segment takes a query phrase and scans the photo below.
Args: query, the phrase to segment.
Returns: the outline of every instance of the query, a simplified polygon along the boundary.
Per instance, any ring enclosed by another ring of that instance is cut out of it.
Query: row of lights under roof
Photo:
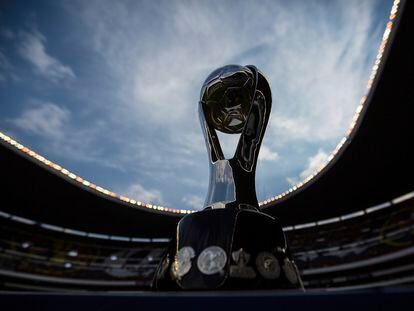
[[[395,22],[395,20],[399,8],[400,0],[394,0],[391,10],[388,23],[387,23],[377,55],[367,85],[367,94],[362,97],[347,131],[345,135],[323,164],[312,174],[286,191],[276,196],[267,199],[259,203],[259,206],[261,206],[269,204],[279,200],[297,190],[307,184],[317,176],[335,157],[348,141],[361,115],[361,113],[364,109],[367,97],[370,90],[377,75],[381,62],[383,58],[385,49],[389,41],[390,35]]]
[[[66,254],[68,257],[75,258],[78,256],[78,251],[74,250],[69,250]],[[28,241],[21,243],[21,247],[24,249],[29,249],[31,246],[32,248],[32,243]],[[64,268],[69,269],[73,266],[71,262],[67,261],[63,263],[63,266]],[[110,256],[110,261],[115,262],[119,259],[117,255],[114,254]],[[147,258],[150,262],[154,260],[152,256],[148,256]]]
[[[400,203],[408,200],[414,198],[414,191],[413,191],[393,199],[390,201],[380,204],[355,212],[337,217],[326,219],[321,220],[314,222],[300,224],[283,228],[284,231],[289,231],[309,228],[338,222],[365,215]]]
[[[142,202],[113,192],[92,183],[78,176],[57,164],[56,164],[17,142],[8,136],[0,132],[0,138],[4,141],[15,147],[22,152],[69,178],[74,181],[102,194],[129,204],[133,206],[137,206],[159,211],[180,214],[190,214],[194,212],[188,210],[171,208]],[[367,98],[365,94],[361,99],[345,137],[340,142],[326,160],[325,163],[309,176],[286,191],[278,195],[259,202],[259,206],[266,205],[276,201],[297,190],[307,184],[312,180],[332,161],[348,140],[359,119]],[[367,84],[368,93],[377,75],[377,74],[386,46],[388,42],[395,19],[399,8],[400,0],[394,0],[389,19],[379,49],[370,77]]]
[[[109,240],[151,243],[166,243],[170,241],[168,238],[143,238],[119,236],[112,236],[76,230],[70,229],[48,224],[36,222],[36,221],[14,215],[0,211],[0,217],[6,218],[11,220],[30,225],[38,225],[44,229],[56,231],[79,236]],[[338,222],[365,215],[400,203],[408,200],[414,198],[414,191],[413,191],[388,201],[356,212],[355,212],[337,217],[320,220],[315,222],[300,224],[293,226],[283,227],[283,231],[290,231],[325,225]]]
[[[79,255],[78,251],[74,249],[67,251],[66,254],[68,257],[75,258]],[[28,241],[26,241],[22,243],[21,246],[23,249],[28,249],[33,246],[32,242]],[[109,258],[111,262],[118,261],[119,257],[115,254],[111,254]],[[149,262],[150,262],[154,261],[154,257],[150,255],[146,256],[146,258]]]
[[[32,150],[19,143],[10,137],[0,132],[0,139],[19,150],[19,151],[36,160],[42,163],[50,168],[75,182],[76,182],[95,191],[99,192],[99,193],[132,205],[160,211],[165,212],[183,214],[188,214],[193,212],[191,211],[180,209],[170,208],[152,204],[146,203],[129,198],[125,196],[119,195],[113,192],[101,187],[94,184],[76,175],[68,170],[36,153]]]
[[[45,223],[38,222],[30,219],[18,216],[8,213],[0,211],[0,217],[8,219],[21,223],[29,225],[37,225],[44,229],[55,231],[78,236],[107,240],[120,241],[130,242],[145,243],[167,243],[171,239],[165,238],[151,238],[131,237],[123,236],[107,235],[71,229],[49,224]]]

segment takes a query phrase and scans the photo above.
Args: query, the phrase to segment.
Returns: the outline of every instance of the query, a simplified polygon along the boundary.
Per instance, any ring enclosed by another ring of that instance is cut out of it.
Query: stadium
[[[370,80],[368,93],[362,99],[350,129],[330,157],[328,163],[315,174],[282,194],[278,194],[260,203],[261,210],[280,220],[306,288],[306,294],[273,293],[221,293],[222,304],[229,304],[242,295],[256,303],[278,303],[283,306],[304,307],[306,302],[305,295],[314,303],[329,302],[331,307],[340,301],[339,309],[352,306],[356,302],[360,306],[379,305],[384,301],[397,304],[409,301],[414,281],[414,188],[412,179],[414,152],[412,146],[414,135],[412,128],[414,91],[412,85],[414,74],[414,52],[412,42],[412,31],[414,27],[414,6],[412,1],[396,1],[393,5]],[[157,267],[179,220],[191,211],[170,208],[141,202],[117,194],[83,179],[24,146],[9,136],[0,132],[0,149],[2,177],[0,183],[3,200],[0,211],[1,232],[0,257],[0,278],[1,298],[6,304],[36,302],[44,306],[51,301],[56,304],[65,304],[69,293],[72,300],[67,307],[82,304],[91,307],[99,306],[103,300],[112,307],[119,303],[127,306],[142,302],[143,307],[156,304],[157,294],[150,292],[150,286]],[[211,293],[191,294],[178,296],[162,294],[164,307],[175,299],[187,306],[202,304]],[[62,293],[52,297],[43,293]]]

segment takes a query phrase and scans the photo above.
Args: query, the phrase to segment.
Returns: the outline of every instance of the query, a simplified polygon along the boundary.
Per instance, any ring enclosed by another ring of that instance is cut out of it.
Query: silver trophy
[[[209,156],[210,176],[209,186],[203,210],[188,215],[181,219],[166,254],[155,275],[153,286],[156,290],[232,289],[301,288],[299,272],[287,251],[279,252],[288,248],[281,226],[274,218],[259,211],[255,187],[255,172],[260,147],[270,115],[272,101],[270,87],[264,75],[253,66],[229,65],[216,70],[209,75],[203,85],[199,103],[199,116]],[[239,141],[233,157],[225,159],[216,131],[231,134],[240,134]]]

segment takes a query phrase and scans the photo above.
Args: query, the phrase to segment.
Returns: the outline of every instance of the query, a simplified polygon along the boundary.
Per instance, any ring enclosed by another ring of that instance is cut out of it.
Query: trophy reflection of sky
[[[260,154],[256,181],[259,200],[282,192],[311,173],[323,163],[344,134],[365,89],[391,5],[391,1],[282,1],[209,1],[204,3],[188,1],[117,2],[107,1],[36,2],[16,1],[1,6],[0,41],[0,130],[55,162],[83,177],[116,192],[144,201],[180,208],[200,208],[204,201],[208,183],[207,157],[197,113],[199,91],[205,77],[212,69],[231,63],[255,65],[263,71],[271,84],[273,96],[272,114]],[[225,150],[233,151],[238,137],[219,137]]]

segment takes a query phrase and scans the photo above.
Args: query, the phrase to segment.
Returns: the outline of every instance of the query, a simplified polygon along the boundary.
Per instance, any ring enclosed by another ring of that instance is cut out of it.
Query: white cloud
[[[206,174],[206,178],[200,181],[201,180],[193,178],[187,177],[183,177],[185,178],[180,179],[180,183],[181,183],[187,187],[198,188],[202,189],[203,190],[207,190],[208,184],[208,177]],[[207,164],[206,165],[207,167]]]
[[[286,177],[286,182],[291,186],[293,186],[299,183],[300,180],[296,177]]]
[[[164,204],[164,203],[161,192],[159,190],[155,189],[150,189],[144,188],[140,183],[136,183],[131,185],[127,188],[126,195],[132,198],[148,203]]]
[[[172,126],[182,124],[177,129],[182,132],[184,123],[195,124],[199,91],[203,81],[211,71],[229,61],[236,55],[252,48],[251,36],[245,35],[241,36],[234,33],[241,31],[237,20],[227,18],[228,12],[224,7],[196,2],[164,2],[162,6],[148,4],[138,7],[118,1],[115,6],[111,1],[111,5],[82,5],[83,20],[90,27],[95,50],[104,57],[111,70],[119,77],[124,101],[131,108],[130,113],[145,115],[146,119],[152,123]],[[260,22],[249,19],[250,25],[244,29],[253,34],[252,28]],[[146,10],[150,11],[152,21],[148,21],[145,15]],[[134,12],[139,9],[142,13],[139,19]],[[263,8],[256,8],[254,12],[263,11]],[[108,36],[109,32],[117,35]]]
[[[187,195],[182,198],[182,202],[188,207],[194,210],[200,210],[203,208],[204,204],[204,198],[203,200],[200,196],[194,195]]]
[[[282,115],[274,115],[270,121],[270,126],[277,130],[287,138],[292,139],[313,139],[309,135],[310,127],[309,120],[304,118],[294,117],[290,118]]]
[[[314,155],[308,158],[307,163],[307,167],[299,174],[300,178],[304,179],[311,175],[311,174],[316,172],[318,170],[324,165],[326,164],[329,155],[324,151],[320,148],[317,153]]]
[[[223,153],[225,158],[228,159],[233,157],[237,148],[238,142],[239,144],[240,134],[231,134],[223,133],[219,131],[217,131],[217,133]],[[201,133],[201,131],[199,135],[203,135]]]
[[[128,106],[128,116],[141,118],[153,125],[168,127],[170,137],[184,136],[189,132],[200,134],[195,116],[199,90],[206,75],[215,68],[230,62],[256,63],[269,79],[273,88],[274,110],[267,135],[274,135],[280,143],[300,139],[314,142],[330,139],[336,139],[345,132],[363,92],[368,75],[365,55],[368,49],[376,50],[372,44],[373,32],[368,31],[372,25],[374,8],[373,3],[359,2],[345,3],[335,2],[327,15],[326,5],[316,2],[305,2],[294,5],[287,5],[283,2],[263,1],[260,6],[250,2],[240,2],[234,14],[229,9],[230,3],[175,2],[159,4],[140,4],[139,8],[133,4],[124,2],[108,5],[98,5],[93,1],[80,4],[81,19],[89,28],[94,49],[105,59],[106,63],[118,79],[119,93],[123,103]],[[144,15],[151,11],[151,21]],[[242,23],[247,16],[250,23]],[[135,13],[140,10],[139,19]]]
[[[69,79],[75,78],[75,75],[71,67],[62,63],[57,59],[48,54],[46,50],[46,39],[40,32],[35,31],[33,32],[23,32],[21,35],[21,39],[18,51],[21,57],[22,57],[33,65],[39,73],[54,82],[58,82]]]
[[[271,130],[281,144],[299,139],[314,142],[338,138],[343,135],[350,122],[360,98],[364,94],[366,83],[376,50],[378,45],[372,40],[376,40],[378,32],[383,30],[373,25],[373,20],[375,6],[367,2],[336,2],[329,12],[324,4],[316,2],[308,2],[292,9],[285,17],[291,16],[290,23],[281,16],[276,17],[283,19],[274,27],[275,35],[273,41],[284,47],[277,50],[277,57],[278,61],[270,62],[266,72],[272,81],[275,104],[273,114],[273,119],[270,124]],[[368,54],[372,55],[371,62],[367,62],[367,58],[360,56]]]
[[[274,152],[269,149],[270,148],[265,145],[262,145],[259,152],[259,156],[258,158],[259,160],[270,161],[274,161],[278,160],[279,156],[277,152]]]
[[[292,186],[305,179],[314,173],[315,173],[324,166],[327,162],[329,155],[324,150],[320,149],[319,148],[318,152],[307,159],[307,165],[305,169],[301,171],[298,177],[286,177],[286,181]]]
[[[18,117],[6,120],[10,123],[32,136],[34,135],[42,141],[39,151],[43,153],[48,157],[52,154],[51,161],[57,155],[75,162],[87,162],[100,165],[105,167],[123,170],[120,160],[115,161],[109,157],[103,144],[99,134],[108,131],[106,123],[99,120],[90,120],[89,126],[85,128],[81,128],[74,126],[71,112],[61,105],[54,103],[35,99],[31,99],[31,101]],[[67,168],[73,170],[72,166]],[[90,179],[92,179],[88,176],[83,176]]]
[[[35,134],[46,138],[61,139],[65,136],[65,131],[64,129],[71,116],[70,112],[65,108],[50,102],[37,102],[35,105],[24,110],[20,117],[11,120],[16,126],[32,134]]]

